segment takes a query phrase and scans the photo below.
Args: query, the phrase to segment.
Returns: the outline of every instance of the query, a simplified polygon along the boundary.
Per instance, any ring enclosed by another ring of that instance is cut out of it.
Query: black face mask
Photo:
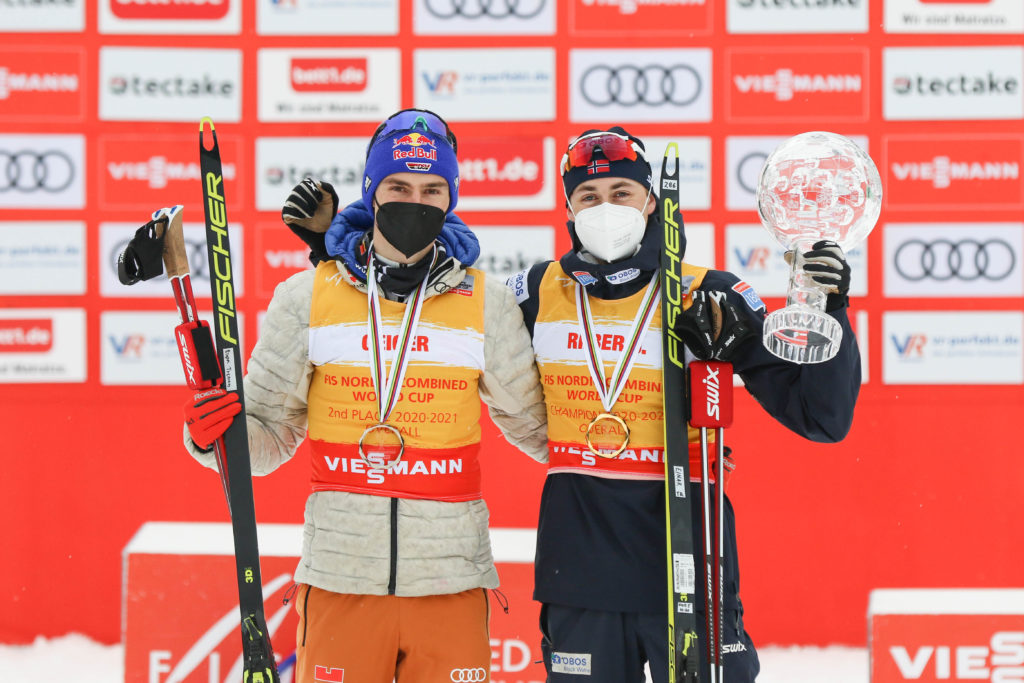
[[[409,202],[388,202],[377,206],[376,223],[384,239],[406,256],[410,257],[432,244],[439,235],[444,225],[445,211],[433,206]]]

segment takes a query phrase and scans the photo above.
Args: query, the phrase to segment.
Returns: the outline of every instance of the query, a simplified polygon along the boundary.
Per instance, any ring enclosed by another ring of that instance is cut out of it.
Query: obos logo
[[[116,16],[123,19],[191,20],[203,20],[222,19],[228,14],[231,0],[105,0],[109,5],[111,12]]]
[[[360,92],[366,90],[368,78],[367,58],[292,58],[290,62],[290,79],[292,89],[299,92]]]

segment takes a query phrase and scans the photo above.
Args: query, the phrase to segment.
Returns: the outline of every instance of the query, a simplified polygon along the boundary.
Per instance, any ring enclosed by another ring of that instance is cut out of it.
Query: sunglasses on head
[[[393,115],[380,124],[370,139],[367,149],[367,154],[377,140],[393,132],[411,130],[418,130],[441,137],[446,140],[457,154],[457,142],[455,136],[444,120],[435,114],[426,110],[416,109],[407,109]]]
[[[646,160],[641,148],[627,137],[612,132],[600,132],[586,135],[577,139],[570,144],[562,160],[562,174],[574,168],[585,167],[592,161],[594,152],[600,150],[606,160],[612,162],[622,160],[636,160],[640,158]]]

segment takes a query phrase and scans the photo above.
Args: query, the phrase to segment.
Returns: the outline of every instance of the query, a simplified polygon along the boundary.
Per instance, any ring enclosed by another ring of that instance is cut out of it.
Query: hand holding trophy
[[[758,209],[762,223],[787,250],[795,250],[786,307],[768,315],[764,326],[763,345],[776,356],[800,364],[824,362],[836,356],[842,337],[842,328],[837,320],[825,312],[827,291],[804,271],[800,256],[820,240],[832,240],[846,251],[864,240],[877,222],[881,205],[881,183],[878,171],[870,157],[850,139],[834,133],[816,131],[800,134],[785,141],[767,158],[761,172],[757,189]]]

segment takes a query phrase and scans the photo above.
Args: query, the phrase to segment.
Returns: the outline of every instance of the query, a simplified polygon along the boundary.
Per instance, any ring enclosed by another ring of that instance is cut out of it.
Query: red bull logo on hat
[[[394,146],[406,145],[416,147],[425,146],[434,146],[433,140],[423,134],[412,132],[395,139],[394,138],[393,145]]]

